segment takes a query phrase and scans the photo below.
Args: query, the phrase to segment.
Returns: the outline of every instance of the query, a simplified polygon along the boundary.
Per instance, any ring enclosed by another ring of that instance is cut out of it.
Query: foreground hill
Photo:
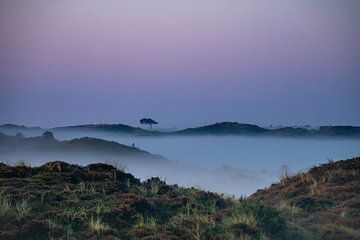
[[[197,190],[193,188],[187,189],[174,185],[168,185],[156,178],[141,182],[130,174],[125,173],[109,165],[99,164],[93,164],[83,167],[62,162],[51,162],[36,168],[32,168],[24,166],[11,167],[0,163],[0,239],[178,239],[266,239],[270,237],[274,239],[291,239],[291,235],[283,218],[276,209],[259,202],[245,199],[224,198],[216,194]]]
[[[303,232],[308,232],[315,239],[360,239],[360,157],[348,160],[328,163],[311,169],[306,173],[300,173],[294,176],[283,175],[280,183],[274,184],[267,189],[258,191],[250,198],[261,200],[269,204],[282,210],[288,221],[302,228]]]
[[[312,168],[309,172],[290,177],[285,174],[279,184],[274,184],[268,189],[260,190],[249,198],[225,198],[217,194],[190,188],[183,188],[176,185],[168,185],[156,177],[143,182],[112,166],[103,164],[91,164],[85,167],[57,161],[33,168],[24,165],[13,167],[0,163],[0,239],[185,239],[308,239],[359,239],[360,233],[360,157],[348,160],[331,163]]]

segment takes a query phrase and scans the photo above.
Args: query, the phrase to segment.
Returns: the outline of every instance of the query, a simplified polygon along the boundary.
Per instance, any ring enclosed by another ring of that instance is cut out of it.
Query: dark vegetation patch
[[[211,239],[360,239],[360,157],[344,161],[332,162],[313,168],[306,173],[300,173],[293,176],[286,174],[280,178],[280,182],[264,190],[260,190],[249,198],[226,197],[213,193],[190,188],[183,188],[176,185],[168,185],[158,178],[152,178],[142,182],[127,173],[112,166],[103,164],[93,164],[83,167],[62,162],[51,162],[36,168],[27,167],[25,163],[20,166],[10,166],[0,163],[0,239]]]
[[[269,189],[260,190],[251,196],[251,199],[261,200],[280,210],[285,217],[289,224],[293,224],[297,229],[311,233],[311,239],[360,239],[360,158],[354,158],[352,159],[328,163],[312,168],[306,173],[301,173],[291,176],[286,174],[280,177],[280,183],[274,184]]]
[[[112,166],[103,164],[93,164],[83,167],[58,161],[48,163],[40,167],[34,168],[28,167],[24,164],[20,166],[10,166],[0,163],[0,239],[220,239],[291,239],[285,219],[280,215],[278,210],[257,200],[226,198],[217,194],[203,191],[192,188],[183,188],[176,185],[168,185],[157,177],[141,182],[130,174],[124,172]]]

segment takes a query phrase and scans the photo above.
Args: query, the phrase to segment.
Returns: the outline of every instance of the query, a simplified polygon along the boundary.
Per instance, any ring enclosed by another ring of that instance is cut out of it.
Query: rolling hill
[[[285,173],[281,177],[279,183],[274,184],[267,189],[259,190],[250,197],[253,199],[262,201],[281,210],[281,211],[291,225],[304,235],[309,237],[309,239],[322,239],[333,240],[340,239],[344,240],[349,239],[360,239],[360,157],[347,160],[332,162],[311,168],[308,172],[299,173],[292,176]]]
[[[94,134],[112,134],[126,136],[199,136],[208,135],[223,136],[227,135],[246,136],[264,136],[287,137],[305,137],[322,138],[326,137],[349,138],[356,138],[360,137],[360,127],[354,126],[322,126],[317,129],[310,129],[299,127],[282,127],[274,129],[269,129],[257,126],[258,125],[233,122],[222,122],[218,123],[197,127],[174,131],[167,131],[165,132],[153,130],[148,130],[123,124],[90,124],[70,126],[59,127],[48,129],[56,134],[60,133],[64,134],[69,133],[73,135],[78,135],[85,136],[89,133]],[[0,132],[10,135],[14,135],[19,132],[24,134],[26,136],[36,136],[47,130],[39,127],[28,127],[9,124],[0,125]]]
[[[60,141],[54,138],[50,132],[46,132],[42,136],[25,138],[24,137],[8,136],[0,133],[0,159],[5,160],[10,160],[25,159],[29,160],[39,158],[47,160],[54,159],[63,159],[67,160],[81,157],[98,161],[104,160],[109,161],[109,160],[124,161],[142,162],[150,160],[152,164],[163,162],[171,162],[160,155],[156,155],[134,147],[124,145],[116,142],[87,137],[78,138],[66,141]]]
[[[304,173],[300,173],[293,176],[283,175],[280,182],[257,192],[248,198],[227,197],[193,188],[183,188],[176,185],[169,185],[157,178],[152,178],[142,182],[131,175],[110,165],[102,164],[92,164],[85,166],[72,165],[61,161],[50,162],[34,168],[25,165],[11,166],[0,163],[0,239],[94,239],[207,239],[212,240],[251,239],[298,240],[319,239],[330,240],[334,239],[354,240],[360,237],[360,157],[343,161],[333,162],[315,167]]]

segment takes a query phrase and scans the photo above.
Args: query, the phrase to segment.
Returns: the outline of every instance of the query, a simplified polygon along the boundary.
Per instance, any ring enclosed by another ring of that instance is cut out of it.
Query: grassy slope
[[[317,239],[360,239],[360,158],[355,158],[343,161],[331,162],[311,169],[306,173],[300,173],[294,176],[282,176],[280,183],[274,184],[268,189],[258,191],[251,197],[254,199],[259,199],[281,210],[284,216],[300,230],[312,233],[312,238]]]
[[[85,167],[81,167],[60,162],[52,162],[38,168],[31,168],[24,166],[12,167],[0,164],[0,239],[150,239],[236,239],[241,236],[245,239],[257,239],[269,236],[275,239],[280,239],[286,232],[286,226],[285,222],[276,209],[256,201],[242,199],[224,198],[216,194],[193,189],[186,189],[175,186],[170,186],[155,178],[142,183],[131,175],[118,170],[112,166],[101,164],[95,164]]]
[[[360,165],[360,157],[349,160],[326,164],[312,169],[307,173],[302,173],[291,177],[284,175],[280,182],[264,190],[260,190],[248,199],[225,198],[213,193],[167,185],[155,177],[143,183],[131,175],[105,164],[94,164],[84,167],[58,162],[49,163],[35,169],[24,166],[11,167],[0,163],[0,239],[174,239],[359,239],[360,219],[359,177]]]

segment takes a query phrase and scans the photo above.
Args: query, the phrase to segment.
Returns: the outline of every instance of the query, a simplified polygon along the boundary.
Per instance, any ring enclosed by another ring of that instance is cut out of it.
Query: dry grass
[[[281,200],[277,205],[277,209],[283,213],[284,213],[292,217],[296,214],[300,212],[301,209],[297,207],[293,204],[291,204],[287,201],[285,200]]]
[[[258,226],[258,222],[256,218],[253,214],[249,213],[245,213],[241,214],[232,214],[231,216],[227,217],[223,220],[223,223],[227,226],[232,226],[238,224],[244,224],[254,229]]]
[[[19,221],[28,215],[31,209],[31,207],[28,199],[23,199],[21,200],[15,204],[15,211],[16,217],[18,220]]]
[[[0,216],[8,216],[10,215],[12,211],[12,207],[11,200],[9,196],[4,195],[3,191],[1,191],[0,194]]]
[[[156,181],[152,181],[150,185],[150,190],[151,194],[155,194],[153,195],[157,194],[160,188],[160,183]]]
[[[137,221],[135,225],[135,227],[146,227],[151,228],[156,227],[157,223],[156,225],[156,219],[154,217],[141,215],[140,216]]]
[[[98,234],[101,234],[109,230],[109,226],[103,222],[99,216],[93,217],[95,216],[91,216],[89,223],[90,230]]]

